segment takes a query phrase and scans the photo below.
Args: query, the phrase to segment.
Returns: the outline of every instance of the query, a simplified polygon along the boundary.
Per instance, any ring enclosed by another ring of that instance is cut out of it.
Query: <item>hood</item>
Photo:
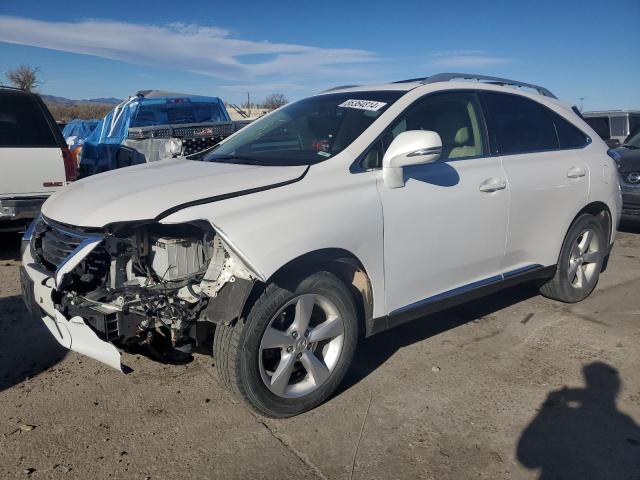
[[[621,173],[640,172],[640,149],[629,148],[623,146],[614,150],[618,155],[619,159],[617,160],[618,168]]]
[[[273,188],[300,180],[307,170],[308,166],[260,166],[196,161],[181,159],[170,159],[98,174],[76,182],[62,189],[50,197],[42,206],[42,213],[53,220],[70,225],[86,227],[100,227],[116,222],[153,219],[167,211],[185,206],[216,201],[233,196],[254,193],[262,189]]]

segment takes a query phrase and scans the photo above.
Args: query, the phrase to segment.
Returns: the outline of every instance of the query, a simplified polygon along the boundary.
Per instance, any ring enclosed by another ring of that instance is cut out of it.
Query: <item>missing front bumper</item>
[[[86,325],[82,317],[77,316],[68,319],[60,313],[56,311],[53,319],[47,315],[41,318],[52,334],[60,344],[66,348],[94,359],[109,366],[118,370],[122,371],[121,356],[117,348],[113,345],[100,339],[92,329]]]
[[[56,309],[51,295],[53,290],[53,278],[29,266],[32,261],[28,248],[23,255],[23,265],[21,269],[21,282],[23,299],[31,314],[39,316],[54,337],[63,347],[94,359],[120,371],[123,371],[120,352],[113,344],[101,340],[95,332],[87,325],[82,317],[78,316],[67,318]]]

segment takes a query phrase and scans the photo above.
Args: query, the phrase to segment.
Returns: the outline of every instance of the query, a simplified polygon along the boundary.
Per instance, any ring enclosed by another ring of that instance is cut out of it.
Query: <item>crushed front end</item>
[[[62,345],[119,368],[119,353],[115,347],[146,353],[159,360],[171,363],[182,363],[190,360],[194,346],[205,343],[210,336],[212,323],[230,322],[238,317],[257,277],[242,262],[208,222],[200,221],[183,224],[163,224],[156,222],[137,222],[114,225],[101,229],[77,228],[39,216],[25,235],[22,274],[23,296],[32,313],[43,314],[43,321]]]

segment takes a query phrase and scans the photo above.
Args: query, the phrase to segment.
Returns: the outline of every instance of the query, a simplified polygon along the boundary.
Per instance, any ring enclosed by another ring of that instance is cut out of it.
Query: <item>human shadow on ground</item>
[[[517,446],[517,459],[526,469],[540,469],[540,480],[560,479],[565,480],[609,479],[623,480],[640,479],[640,428],[632,418],[617,409],[616,399],[623,385],[616,369],[603,362],[593,362],[583,367],[583,373],[586,384],[584,388],[564,388],[551,392],[540,407],[536,416],[522,433]]]

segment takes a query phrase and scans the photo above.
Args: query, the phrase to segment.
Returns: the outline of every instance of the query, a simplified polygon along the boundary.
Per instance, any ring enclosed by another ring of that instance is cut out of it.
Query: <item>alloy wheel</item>
[[[581,289],[590,284],[597,274],[598,263],[600,259],[600,250],[599,237],[593,229],[589,228],[580,233],[572,246],[569,259],[568,278],[571,286],[577,289]]]
[[[336,305],[326,297],[315,294],[304,294],[295,297],[286,303],[269,322],[261,338],[259,357],[259,367],[262,380],[269,390],[280,397],[293,398],[304,396],[314,391],[325,383],[335,368],[342,352],[345,333],[343,320]]]

